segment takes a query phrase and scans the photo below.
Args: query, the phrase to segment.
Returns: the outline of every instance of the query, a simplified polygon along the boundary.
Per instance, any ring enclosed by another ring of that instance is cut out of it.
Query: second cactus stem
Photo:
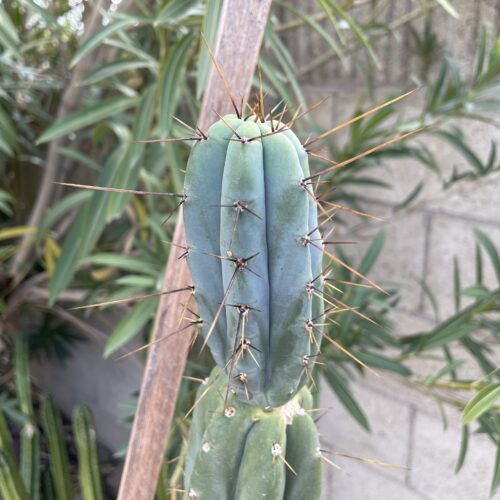
[[[194,412],[191,428],[185,474],[185,499],[221,500],[225,499],[252,500],[258,498],[277,500],[315,500],[319,498],[321,489],[322,466],[318,435],[310,413],[313,398],[307,388],[301,389],[294,398],[281,407],[266,410],[243,403],[233,393],[224,405],[222,393],[226,384],[219,368],[215,368],[211,375],[198,391],[199,404]]]

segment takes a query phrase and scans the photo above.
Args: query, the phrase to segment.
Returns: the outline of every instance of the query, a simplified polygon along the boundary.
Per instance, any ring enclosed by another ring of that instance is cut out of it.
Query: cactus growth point
[[[309,176],[308,156],[295,134],[281,123],[259,121],[255,115],[245,120],[229,114],[210,127],[206,138],[199,140],[190,154],[185,181],[184,219],[188,246],[187,258],[194,285],[194,293],[202,322],[202,333],[218,365],[225,367],[240,398],[254,405],[275,407],[283,405],[297,393],[306,380],[305,360],[319,352],[321,330],[311,325],[320,322],[323,310],[322,301],[312,289],[322,289],[322,245],[318,225],[316,205],[311,196],[310,187],[303,180]]]

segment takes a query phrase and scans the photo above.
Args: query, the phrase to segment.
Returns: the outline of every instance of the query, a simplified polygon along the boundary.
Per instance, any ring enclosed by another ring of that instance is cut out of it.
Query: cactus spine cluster
[[[265,498],[294,500],[319,498],[321,483],[321,458],[315,425],[307,411],[311,406],[311,396],[305,385],[308,379],[310,358],[319,354],[323,308],[322,244],[315,200],[305,179],[310,176],[307,152],[290,128],[277,121],[265,121],[259,113],[243,119],[235,115],[222,116],[194,146],[188,162],[184,191],[184,217],[187,245],[186,256],[192,277],[204,344],[208,345],[218,366],[199,395],[191,430],[185,478],[185,497],[208,500]]]

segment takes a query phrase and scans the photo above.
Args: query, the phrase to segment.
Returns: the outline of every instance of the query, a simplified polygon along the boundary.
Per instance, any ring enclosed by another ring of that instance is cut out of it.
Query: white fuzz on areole
[[[236,411],[234,407],[227,407],[224,411],[225,416],[228,418],[230,418],[234,416],[236,412]]]
[[[274,457],[281,456],[282,452],[282,448],[280,444],[276,443],[274,445],[273,443],[271,450],[272,454]]]

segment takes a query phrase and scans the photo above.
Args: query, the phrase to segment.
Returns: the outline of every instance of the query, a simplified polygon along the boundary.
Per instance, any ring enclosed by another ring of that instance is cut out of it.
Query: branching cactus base
[[[315,199],[307,179],[310,175],[307,152],[287,124],[265,120],[261,112],[242,118],[233,114],[223,117],[198,138],[188,161],[183,198],[187,247],[185,253],[191,273],[204,345],[208,345],[218,366],[198,393],[190,435],[185,477],[185,498],[209,500],[249,499],[298,500],[319,498],[321,486],[321,458],[316,427],[308,412],[311,408],[311,396],[305,385],[310,378],[310,359],[319,354],[322,335],[323,297],[322,242]]]
[[[231,394],[224,405],[225,378],[221,374],[221,369],[216,367],[207,381],[200,386],[197,396],[200,402],[194,412],[189,438],[189,445],[185,471],[185,499],[221,500],[225,499],[250,500],[260,499],[315,500],[320,497],[322,466],[318,435],[309,411],[312,406],[312,396],[305,386],[287,403],[280,407],[266,410],[240,402],[235,394]]]

